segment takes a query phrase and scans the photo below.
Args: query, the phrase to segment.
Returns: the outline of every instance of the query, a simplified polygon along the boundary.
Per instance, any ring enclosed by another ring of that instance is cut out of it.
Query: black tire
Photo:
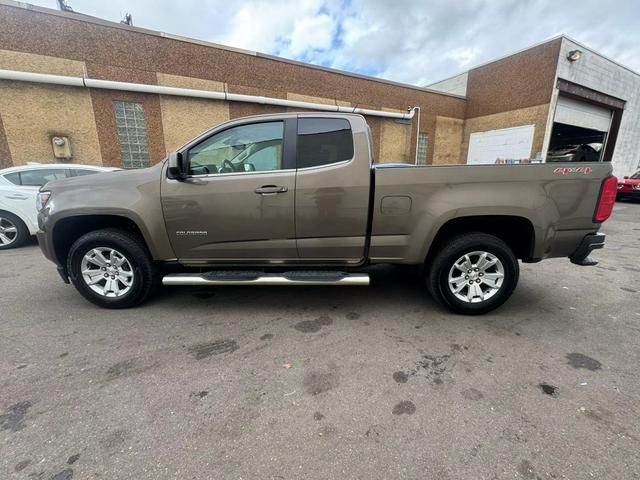
[[[481,233],[470,233],[451,238],[432,256],[426,279],[427,287],[433,298],[441,304],[455,313],[470,315],[478,315],[486,313],[502,305],[511,295],[517,284],[519,276],[519,266],[518,261],[510,247],[502,240],[492,235]],[[498,258],[502,264],[504,271],[504,276],[501,285],[496,293],[486,300],[475,303],[468,303],[456,297],[449,287],[448,275],[456,261],[466,254],[477,251],[487,252]]]
[[[101,307],[115,309],[132,307],[141,304],[150,297],[157,287],[159,277],[152,259],[143,242],[137,235],[118,229],[103,229],[87,233],[78,239],[71,247],[67,260],[67,267],[71,282],[82,295],[91,302]],[[95,248],[99,247],[112,248],[123,254],[131,264],[133,275],[133,281],[130,290],[121,296],[115,297],[107,297],[94,292],[82,277],[81,268],[82,260],[86,253]]]
[[[17,231],[15,236],[10,243],[4,243],[0,242],[0,250],[5,250],[18,247],[22,245],[30,238],[30,234],[28,228],[20,218],[10,212],[4,211],[0,211],[0,222],[0,227],[5,227],[9,225],[8,221],[15,227]]]

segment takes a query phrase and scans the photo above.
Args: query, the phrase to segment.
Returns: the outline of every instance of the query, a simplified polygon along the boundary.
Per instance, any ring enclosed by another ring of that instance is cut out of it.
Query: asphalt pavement
[[[165,288],[145,306],[125,311],[102,310],[86,302],[72,287],[63,284],[36,245],[0,252],[0,478],[5,479],[438,479],[640,479],[640,203],[619,203],[603,230],[608,236],[606,249],[596,252],[598,267],[576,267],[563,258],[522,266],[520,283],[512,298],[500,310],[481,317],[455,316],[435,305],[410,268],[374,268],[371,287],[273,287]]]

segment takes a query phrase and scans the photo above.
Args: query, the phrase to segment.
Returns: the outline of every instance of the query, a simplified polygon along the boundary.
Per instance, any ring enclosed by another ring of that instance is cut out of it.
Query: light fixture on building
[[[580,59],[582,54],[582,51],[577,49],[575,50],[573,50],[568,53],[567,58],[570,62],[574,62]]]

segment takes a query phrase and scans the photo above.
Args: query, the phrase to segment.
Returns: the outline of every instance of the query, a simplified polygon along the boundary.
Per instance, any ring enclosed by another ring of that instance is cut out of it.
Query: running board
[[[253,271],[211,271],[206,273],[188,274],[189,273],[165,275],[162,281],[163,285],[189,285],[193,286],[238,285],[331,285],[356,286],[367,286],[370,282],[369,274],[355,274],[343,272],[325,271],[293,271],[275,274]]]

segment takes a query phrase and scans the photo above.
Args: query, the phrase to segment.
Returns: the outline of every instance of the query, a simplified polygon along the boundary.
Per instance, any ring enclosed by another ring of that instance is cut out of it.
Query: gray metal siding
[[[426,88],[439,91],[446,93],[456,94],[457,95],[466,96],[467,90],[468,71],[463,73],[455,76],[435,83],[427,86]]]
[[[601,56],[566,38],[562,40],[557,76],[561,78],[606,94],[625,100],[626,104],[621,123],[612,161],[615,175],[619,177],[629,175],[640,168],[640,75],[606,58]],[[567,54],[574,49],[582,50],[582,56],[578,61],[570,62],[567,58]]]

